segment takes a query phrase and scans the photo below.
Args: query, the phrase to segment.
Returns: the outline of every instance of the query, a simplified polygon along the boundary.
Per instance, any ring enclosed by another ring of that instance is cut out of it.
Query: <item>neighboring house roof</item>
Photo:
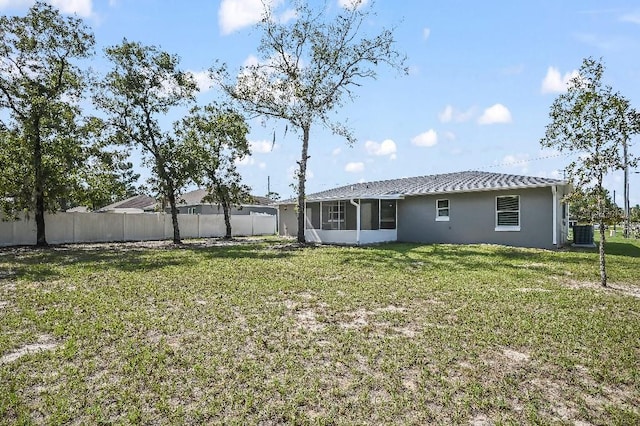
[[[205,196],[207,196],[207,189],[198,189],[186,193],[181,196],[178,201],[178,205],[185,205],[189,206],[205,204],[210,204],[210,203],[202,201]],[[266,197],[258,196],[252,195],[253,201],[242,204],[247,206],[251,205],[255,206],[260,205],[268,206],[273,204],[273,201]]]
[[[364,198],[400,198],[406,196],[429,194],[443,194],[450,193],[542,187],[567,184],[566,181],[556,179],[537,177],[475,171],[461,172],[424,176],[360,183],[340,187],[312,194],[306,196],[306,201],[334,200]],[[296,201],[294,199],[280,201],[278,204],[289,204]]]
[[[90,212],[90,209],[86,206],[77,206],[73,208],[71,208],[66,210],[66,212],[70,212],[72,213],[76,212],[81,213],[85,213]]]
[[[145,195],[137,195],[115,203],[108,205],[97,210],[99,212],[103,212],[119,210],[124,211],[147,210],[152,210],[155,208],[156,202],[155,198]]]

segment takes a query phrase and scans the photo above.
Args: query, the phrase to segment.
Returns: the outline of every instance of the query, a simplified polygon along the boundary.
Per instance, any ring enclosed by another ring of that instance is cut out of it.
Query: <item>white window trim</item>
[[[398,226],[398,204],[397,199],[385,199],[385,201],[394,201],[395,205],[394,217],[394,227],[392,228],[382,228],[383,219],[382,218],[382,198],[380,198],[378,203],[379,207],[378,217],[379,221],[379,228],[378,230],[384,231],[388,231],[397,230]],[[384,220],[384,222],[389,222],[389,220]]]
[[[436,202],[436,214],[435,221],[441,221],[445,222],[446,221],[450,221],[450,200],[448,199],[437,199]],[[443,210],[446,208],[439,208],[438,205],[439,201],[447,201],[447,205],[446,210],[449,210],[449,215],[445,216],[440,216],[438,212],[442,209]]]
[[[493,229],[497,232],[517,232],[521,231],[521,212],[520,199],[520,195],[516,194],[512,194],[510,195],[503,195],[495,197],[495,229]],[[498,198],[504,198],[506,197],[517,197],[518,201],[518,211],[517,209],[518,217],[518,226],[512,226],[498,225],[498,207],[497,209]]]

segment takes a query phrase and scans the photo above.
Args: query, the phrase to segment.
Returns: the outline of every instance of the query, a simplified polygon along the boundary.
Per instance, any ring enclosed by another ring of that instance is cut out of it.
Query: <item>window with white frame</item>
[[[190,207],[188,208],[187,209],[187,214],[193,215],[196,214],[196,208],[194,207]]]
[[[496,197],[496,231],[520,231],[520,199],[518,195],[513,195],[511,196],[500,196]]]
[[[380,229],[396,229],[396,200],[380,200]]]
[[[440,200],[436,200],[436,221],[449,221],[449,212],[450,206],[449,208],[450,203],[448,199],[438,199]]]
[[[322,202],[322,229],[327,230],[338,230],[345,229],[345,201],[337,201],[335,202]]]

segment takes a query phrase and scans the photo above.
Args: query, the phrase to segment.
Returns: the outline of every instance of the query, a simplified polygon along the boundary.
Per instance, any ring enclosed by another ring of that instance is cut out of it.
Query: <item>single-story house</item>
[[[562,200],[572,189],[567,181],[547,178],[474,171],[461,172],[354,184],[307,195],[305,209],[305,237],[308,242],[347,244],[355,245],[388,242],[453,243],[458,244],[487,243],[526,247],[553,248],[566,244],[569,226],[568,219],[568,207]],[[297,235],[296,199],[279,202],[279,230],[282,235]]]
[[[177,206],[179,214],[223,214],[222,207],[217,203],[204,202],[203,200],[207,195],[207,189],[198,189],[184,194],[178,199]],[[277,215],[277,209],[272,200],[266,197],[256,196],[251,196],[251,200],[238,206],[231,207],[231,215],[269,214],[272,215]]]
[[[145,195],[137,195],[111,204],[97,210],[97,212],[104,213],[144,213],[156,211],[157,203],[155,198]]]

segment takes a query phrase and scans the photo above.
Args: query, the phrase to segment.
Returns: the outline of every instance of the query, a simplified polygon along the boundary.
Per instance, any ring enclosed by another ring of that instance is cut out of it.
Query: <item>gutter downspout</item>
[[[355,206],[357,210],[356,231],[356,244],[360,246],[360,230],[361,226],[360,209],[360,203],[356,203],[353,199],[349,199],[350,203]]]
[[[552,187],[551,186],[553,198],[552,196],[553,202],[553,215],[552,213],[553,219],[553,242],[552,242],[554,246],[557,246],[557,230],[558,232],[557,225],[557,187],[558,186],[554,185]]]

